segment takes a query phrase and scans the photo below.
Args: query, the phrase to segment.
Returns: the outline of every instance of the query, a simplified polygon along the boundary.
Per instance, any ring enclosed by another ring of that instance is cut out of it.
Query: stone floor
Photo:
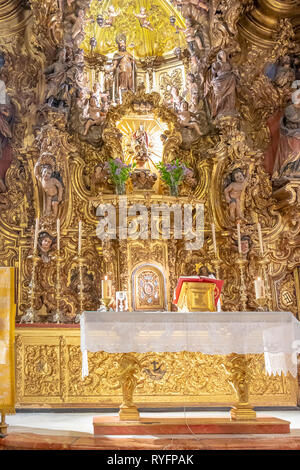
[[[291,423],[291,434],[269,435],[265,434],[255,435],[236,434],[232,435],[217,434],[193,435],[192,433],[183,435],[139,436],[130,435],[122,436],[111,436],[93,437],[93,417],[104,415],[115,415],[111,413],[85,412],[53,412],[49,413],[39,412],[19,412],[14,415],[7,416],[6,420],[9,426],[7,436],[0,440],[0,448],[4,449],[69,450],[81,449],[116,450],[187,450],[191,449],[212,450],[243,450],[247,449],[272,450],[300,450],[300,410],[286,411],[263,411],[257,412],[258,417],[274,417],[286,420]],[[207,411],[203,412],[193,412],[141,413],[141,417],[187,417],[228,417],[228,412],[214,411]]]

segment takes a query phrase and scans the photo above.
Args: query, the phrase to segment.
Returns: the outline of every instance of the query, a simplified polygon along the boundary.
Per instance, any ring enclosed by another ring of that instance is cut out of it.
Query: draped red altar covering
[[[175,290],[175,298],[174,298],[172,303],[177,304],[181,290],[183,282],[200,282],[211,283],[215,284],[215,289],[214,293],[215,297],[215,305],[217,305],[221,292],[224,282],[225,281],[206,277],[201,277],[197,276],[191,277],[188,276],[186,277],[183,276],[179,278],[178,283]]]

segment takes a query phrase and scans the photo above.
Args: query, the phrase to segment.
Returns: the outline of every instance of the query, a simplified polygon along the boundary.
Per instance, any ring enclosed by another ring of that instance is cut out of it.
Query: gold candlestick
[[[265,256],[259,261],[259,265],[260,265],[262,269],[263,276],[262,276],[264,281],[265,305],[267,310],[272,310],[272,299],[268,276],[267,266],[269,262],[268,261]]]
[[[53,318],[53,322],[58,323],[62,322],[61,321],[60,303],[61,299],[61,285],[60,276],[61,268],[60,270],[61,263],[63,259],[60,255],[59,251],[56,258],[57,264],[56,268],[57,270],[56,290],[56,296],[57,306],[56,313]]]

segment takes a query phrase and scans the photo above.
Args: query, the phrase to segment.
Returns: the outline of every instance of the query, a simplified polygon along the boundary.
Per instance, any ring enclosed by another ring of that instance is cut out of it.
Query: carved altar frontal
[[[118,368],[118,359],[121,354],[97,353],[88,353],[89,367],[89,376],[82,380],[82,354],[80,348],[80,326],[68,325],[49,326],[41,325],[22,325],[16,327],[16,408],[108,408],[118,406],[122,396],[120,388],[113,389],[112,379]],[[226,378],[226,374],[221,366],[222,356],[211,356],[198,353],[182,352],[178,353],[155,353],[135,354],[143,364],[140,380],[135,393],[135,400],[137,405],[144,408],[169,407],[229,406],[235,399],[234,393]],[[253,379],[250,388],[251,403],[257,406],[297,406],[297,381],[290,376],[265,376],[263,355],[250,355],[250,368]]]

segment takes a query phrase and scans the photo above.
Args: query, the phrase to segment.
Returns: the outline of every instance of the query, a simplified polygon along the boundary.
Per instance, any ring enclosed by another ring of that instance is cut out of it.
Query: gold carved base
[[[140,415],[138,410],[136,406],[134,405],[130,406],[122,405],[120,406],[119,417],[120,421],[139,421],[140,419]]]
[[[7,434],[7,428],[8,426],[5,421],[5,414],[3,411],[1,414],[0,430],[0,434],[5,435]]]
[[[249,403],[245,404],[238,404],[231,409],[230,414],[231,420],[236,420],[241,421],[246,420],[244,421],[252,420],[256,420],[256,413],[253,409]]]

